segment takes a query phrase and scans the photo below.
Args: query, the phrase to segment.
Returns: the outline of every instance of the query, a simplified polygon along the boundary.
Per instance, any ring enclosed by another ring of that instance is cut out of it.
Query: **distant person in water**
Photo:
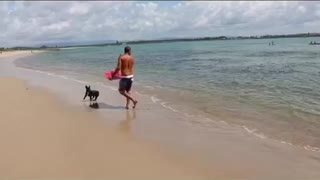
[[[118,62],[117,67],[112,76],[113,77],[120,71],[122,76],[119,82],[119,89],[120,94],[126,97],[127,102],[126,103],[126,109],[129,109],[129,104],[131,100],[133,103],[133,108],[135,108],[138,101],[133,98],[130,94],[130,91],[132,86],[134,74],[134,70],[135,60],[132,56],[131,53],[131,48],[128,46],[127,45],[124,49],[124,55],[119,54],[121,55],[118,58]]]

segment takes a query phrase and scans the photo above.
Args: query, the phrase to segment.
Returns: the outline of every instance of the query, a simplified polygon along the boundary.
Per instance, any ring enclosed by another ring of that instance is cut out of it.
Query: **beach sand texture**
[[[174,178],[207,177],[204,173],[190,169],[186,166],[175,161],[171,158],[158,150],[134,139],[126,134],[107,127],[95,114],[88,112],[81,112],[75,109],[69,108],[61,103],[51,94],[42,89],[30,86],[25,81],[10,77],[0,77],[0,82],[1,86],[0,91],[2,102],[0,106],[0,177],[1,179],[8,178]],[[1,61],[11,56],[17,58],[31,54],[30,51],[15,51],[11,52],[4,52],[1,57]]]
[[[196,173],[187,167],[181,164],[180,165],[169,159],[169,157],[148,148],[133,139],[102,125],[93,114],[69,109],[69,110],[57,103],[53,97],[41,90],[31,87],[19,80],[12,78],[0,78],[2,101],[0,109],[1,118],[0,125],[0,178],[107,178],[175,178],[206,177],[201,173]]]

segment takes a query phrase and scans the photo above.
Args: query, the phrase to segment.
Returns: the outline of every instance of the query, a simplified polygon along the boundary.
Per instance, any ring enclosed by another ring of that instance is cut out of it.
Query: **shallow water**
[[[153,103],[161,105],[171,111],[180,113],[187,117],[195,117],[189,123],[198,124],[210,130],[215,122],[224,122],[242,127],[246,131],[262,139],[269,138],[314,150],[320,147],[320,51],[318,46],[308,46],[309,41],[317,41],[317,38],[293,38],[289,39],[274,39],[276,46],[268,46],[269,40],[208,41],[204,42],[184,42],[132,45],[133,54],[136,59],[136,70],[134,88],[138,93],[148,96]],[[109,86],[116,90],[117,82],[111,82],[104,79],[104,72],[113,69],[116,64],[116,59],[121,52],[124,46],[108,46],[106,47],[96,47],[72,49],[37,54],[27,60],[20,60],[16,62],[17,66],[49,72],[66,77],[94,83],[98,83]]]

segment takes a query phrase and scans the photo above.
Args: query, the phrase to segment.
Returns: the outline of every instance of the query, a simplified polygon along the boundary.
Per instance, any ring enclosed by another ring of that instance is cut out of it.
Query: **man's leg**
[[[121,79],[119,83],[119,90],[120,94],[121,94],[127,98],[127,103],[126,107],[127,109],[130,101],[131,100],[134,104],[133,108],[135,108],[137,101],[132,98],[130,94],[131,84],[132,83],[131,79]]]
[[[129,108],[130,99],[128,98],[126,98],[127,102],[126,105],[126,109],[130,109]],[[126,93],[129,95],[131,95],[129,91]]]
[[[134,106],[133,107],[134,109],[137,103],[137,100],[133,100],[135,99],[130,93],[133,81],[134,80],[130,79],[127,81],[127,85],[126,90],[128,94],[132,97]]]
[[[134,100],[134,98],[130,93],[130,91],[127,91],[127,93],[132,99],[133,104],[134,104],[133,108],[135,108],[137,103],[139,102],[136,100]],[[126,109],[130,109],[129,108],[130,99],[128,97],[127,100]]]
[[[135,104],[136,101],[130,96],[131,95],[126,92],[126,91],[122,90],[124,91],[120,91],[120,95],[121,94],[127,98],[127,104],[130,100]]]

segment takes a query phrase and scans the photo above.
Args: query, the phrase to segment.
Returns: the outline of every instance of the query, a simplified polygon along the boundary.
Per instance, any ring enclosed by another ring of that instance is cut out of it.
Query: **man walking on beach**
[[[127,101],[126,104],[126,109],[129,109],[129,105],[130,101],[132,101],[134,105],[133,104],[133,108],[135,108],[138,101],[133,98],[130,94],[131,87],[133,82],[134,70],[135,59],[131,56],[131,48],[128,46],[127,45],[124,49],[124,55],[119,54],[121,55],[118,58],[118,62],[117,67],[112,76],[113,77],[120,71],[122,76],[119,82],[119,89],[118,89],[121,95],[125,96]]]

